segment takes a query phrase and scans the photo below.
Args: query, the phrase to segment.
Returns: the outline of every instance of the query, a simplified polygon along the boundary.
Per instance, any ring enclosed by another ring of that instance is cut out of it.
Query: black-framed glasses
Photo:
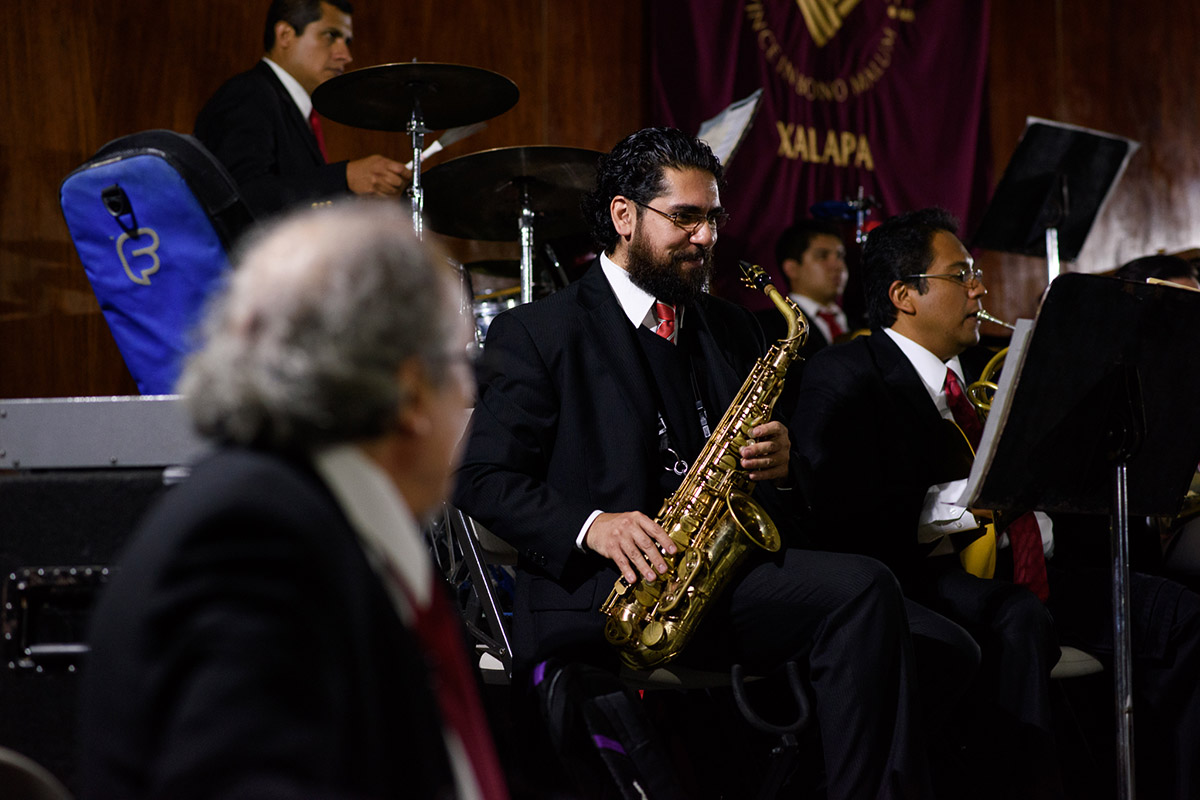
[[[983,273],[981,269],[970,267],[965,267],[956,272],[943,274],[924,273],[906,276],[902,279],[905,281],[917,280],[927,278],[937,278],[950,280],[965,287],[981,283],[983,278]]]
[[[636,205],[652,211],[669,220],[677,227],[687,232],[691,236],[695,236],[701,224],[707,223],[714,233],[729,221],[729,214],[722,209],[713,210],[707,214],[703,214],[696,212],[683,212],[667,213],[635,199],[630,198]]]

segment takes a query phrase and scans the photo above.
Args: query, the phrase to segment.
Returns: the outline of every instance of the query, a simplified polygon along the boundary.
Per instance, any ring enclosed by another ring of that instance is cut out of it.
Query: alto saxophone
[[[678,488],[662,505],[655,520],[678,546],[675,555],[663,554],[669,569],[654,580],[640,580],[630,585],[621,577],[600,610],[606,615],[605,638],[619,649],[622,662],[635,669],[645,670],[664,664],[679,654],[690,640],[710,603],[718,596],[744,558],[751,544],[773,553],[782,546],[778,527],[749,495],[754,485],[740,464],[740,449],[751,441],[750,432],[756,426],[769,420],[783,387],[785,375],[808,335],[808,324],[799,307],[770,284],[762,268],[742,261],[743,281],[763,291],[787,320],[788,334],[759,359]]]

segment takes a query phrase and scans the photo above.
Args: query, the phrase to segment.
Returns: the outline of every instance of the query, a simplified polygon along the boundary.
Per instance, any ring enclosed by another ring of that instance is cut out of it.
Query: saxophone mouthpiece
[[[769,282],[769,279],[765,271],[759,266],[744,260],[739,260],[739,267],[742,273],[742,283],[748,287],[762,291]]]

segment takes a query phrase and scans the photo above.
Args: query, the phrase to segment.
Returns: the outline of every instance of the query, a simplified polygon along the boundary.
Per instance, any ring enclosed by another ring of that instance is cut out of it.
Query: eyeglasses
[[[669,220],[677,227],[688,232],[689,236],[695,236],[701,224],[706,223],[714,233],[729,221],[729,214],[723,210],[718,209],[705,214],[694,212],[681,212],[669,213],[663,212],[645,203],[629,198],[637,205],[652,211]]]
[[[970,267],[965,267],[954,273],[939,274],[925,273],[906,276],[902,279],[905,281],[917,280],[927,278],[938,278],[950,280],[965,287],[973,285],[982,282],[983,274],[982,270]]]

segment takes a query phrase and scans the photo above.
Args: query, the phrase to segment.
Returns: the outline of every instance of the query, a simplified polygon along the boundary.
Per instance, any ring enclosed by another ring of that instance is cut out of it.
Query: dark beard
[[[691,250],[677,252],[664,259],[657,259],[642,237],[636,236],[630,241],[627,253],[627,271],[632,282],[657,300],[677,305],[687,303],[703,292],[713,273],[712,249],[698,246]],[[680,265],[684,261],[693,260],[698,250],[703,256],[702,267],[686,272]]]

